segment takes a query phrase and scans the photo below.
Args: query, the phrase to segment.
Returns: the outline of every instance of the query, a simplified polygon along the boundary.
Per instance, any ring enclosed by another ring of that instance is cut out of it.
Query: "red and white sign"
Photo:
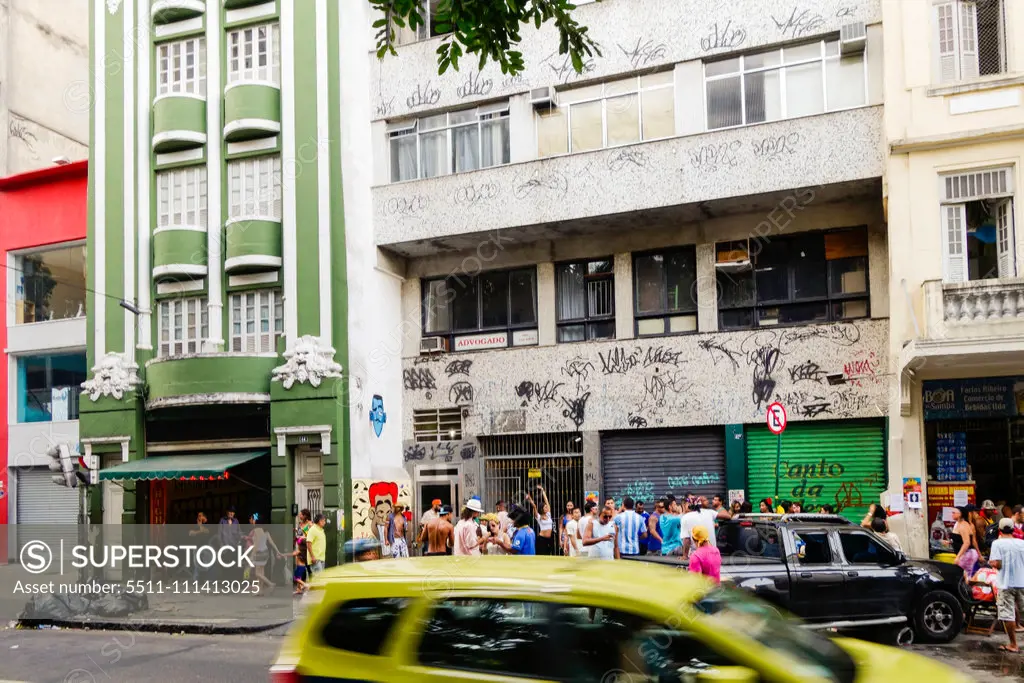
[[[780,435],[785,429],[788,421],[786,412],[784,406],[778,402],[774,402],[768,406],[766,414],[766,421],[769,429],[773,434]]]
[[[455,337],[455,351],[461,351],[496,348],[504,348],[508,346],[508,334],[506,332],[492,333],[476,335]]]

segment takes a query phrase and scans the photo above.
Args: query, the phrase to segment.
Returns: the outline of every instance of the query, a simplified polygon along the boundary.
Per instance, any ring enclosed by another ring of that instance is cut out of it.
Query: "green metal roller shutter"
[[[830,504],[838,508],[845,517],[860,522],[870,504],[879,502],[881,493],[886,490],[885,471],[885,429],[883,420],[801,423],[790,424],[782,436],[782,476],[779,482],[779,499],[804,502],[805,510],[815,512],[820,505]],[[761,498],[775,497],[777,437],[769,432],[766,426],[747,427],[748,497],[755,506]]]

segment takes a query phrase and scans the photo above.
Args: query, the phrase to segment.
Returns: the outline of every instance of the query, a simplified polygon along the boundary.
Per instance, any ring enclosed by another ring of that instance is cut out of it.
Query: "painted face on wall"
[[[376,436],[380,438],[386,419],[386,414],[384,410],[382,395],[373,395],[369,414],[369,418],[374,430]]]
[[[398,496],[398,487],[396,482],[375,482],[369,487],[368,494],[369,502],[372,506],[372,512],[374,523],[379,526],[387,524],[388,518],[397,502]]]

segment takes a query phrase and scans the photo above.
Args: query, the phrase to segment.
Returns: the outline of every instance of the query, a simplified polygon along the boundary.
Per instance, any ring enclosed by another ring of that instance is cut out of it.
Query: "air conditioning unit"
[[[865,52],[867,35],[866,30],[866,24],[863,22],[858,22],[843,25],[840,30],[840,55],[852,55]]]
[[[720,271],[727,272],[739,272],[751,270],[752,266],[749,255],[749,240],[726,243],[717,245],[715,268]]]
[[[535,88],[530,91],[530,101],[534,109],[548,109],[557,107],[557,92],[553,86],[547,86],[545,87]]]
[[[448,338],[432,336],[433,337],[423,337],[420,341],[420,355],[426,355],[438,353],[443,353],[448,351]]]

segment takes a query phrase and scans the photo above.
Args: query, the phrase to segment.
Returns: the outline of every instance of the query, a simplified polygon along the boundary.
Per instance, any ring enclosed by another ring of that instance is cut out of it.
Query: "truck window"
[[[800,565],[809,565],[830,564],[832,560],[832,555],[829,545],[827,532],[802,532],[793,534],[796,545]]]
[[[723,556],[738,556],[757,557],[781,560],[782,553],[777,531],[774,527],[763,525],[755,525],[743,522],[737,523],[724,523],[719,529],[717,538],[719,550]]]
[[[846,532],[839,535],[844,555],[849,563],[854,564],[890,565],[895,563],[896,559],[893,553],[879,543],[871,534],[864,532]]]

